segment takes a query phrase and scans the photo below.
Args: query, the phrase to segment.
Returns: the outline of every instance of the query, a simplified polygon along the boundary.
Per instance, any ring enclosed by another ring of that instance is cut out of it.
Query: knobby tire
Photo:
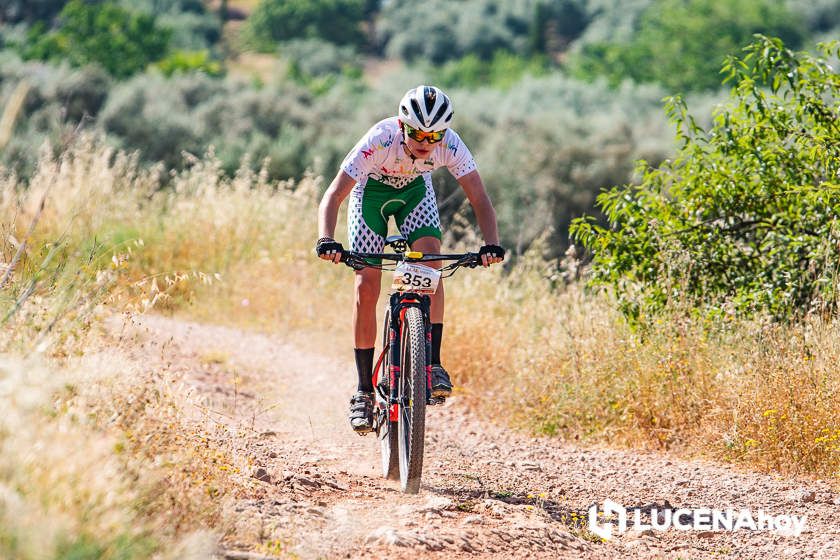
[[[399,445],[399,467],[402,492],[414,494],[419,492],[423,463],[425,424],[425,413],[427,393],[426,355],[425,325],[421,310],[416,307],[409,307],[405,312],[401,340],[401,354],[400,397],[401,405],[398,425]]]

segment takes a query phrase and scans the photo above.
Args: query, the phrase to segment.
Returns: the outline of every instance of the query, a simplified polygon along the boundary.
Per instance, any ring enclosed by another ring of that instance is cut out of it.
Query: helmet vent
[[[422,113],[421,109],[417,100],[412,98],[410,102],[416,118],[422,118]]]
[[[436,113],[432,118],[428,126],[432,126],[439,121],[448,108],[448,104],[443,103]]]
[[[424,89],[424,98],[426,109],[426,114],[430,113],[433,109],[435,105],[436,101],[436,93],[434,89],[430,87],[426,86]]]

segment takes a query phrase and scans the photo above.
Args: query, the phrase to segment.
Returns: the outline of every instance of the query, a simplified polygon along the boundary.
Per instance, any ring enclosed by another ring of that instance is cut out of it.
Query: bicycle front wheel
[[[425,323],[421,310],[416,307],[410,307],[405,312],[401,335],[401,367],[399,387],[400,412],[398,424],[399,446],[399,465],[401,486],[404,493],[419,493],[423,463],[425,424],[425,414],[427,389]]]

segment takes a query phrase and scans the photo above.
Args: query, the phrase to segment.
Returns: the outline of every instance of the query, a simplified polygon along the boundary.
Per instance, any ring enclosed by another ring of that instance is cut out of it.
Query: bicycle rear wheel
[[[398,433],[397,422],[391,421],[389,416],[390,378],[390,348],[385,352],[379,373],[379,378],[375,392],[376,398],[379,408],[376,413],[380,415],[380,424],[378,436],[380,441],[381,463],[384,478],[391,480],[396,480],[400,477],[398,453]],[[390,310],[387,309],[385,315],[382,343],[384,348],[388,348],[390,329]]]
[[[425,424],[425,413],[427,392],[425,323],[421,310],[416,307],[410,307],[405,312],[401,335],[401,371],[399,386],[400,411],[398,424],[399,444],[399,469],[402,490],[406,493],[415,493],[419,492],[423,463]]]

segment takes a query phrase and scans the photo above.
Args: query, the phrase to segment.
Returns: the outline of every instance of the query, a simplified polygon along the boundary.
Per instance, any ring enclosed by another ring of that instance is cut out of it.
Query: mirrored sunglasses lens
[[[412,139],[418,142],[422,142],[428,139],[429,143],[436,143],[443,139],[445,131],[441,131],[427,132],[415,129],[404,123],[404,129],[407,135]]]

